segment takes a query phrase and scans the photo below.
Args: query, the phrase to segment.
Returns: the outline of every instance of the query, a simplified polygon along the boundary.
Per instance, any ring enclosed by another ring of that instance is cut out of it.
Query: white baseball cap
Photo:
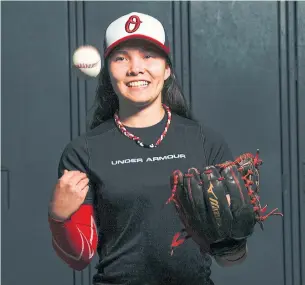
[[[148,41],[156,45],[168,55],[170,51],[165,31],[163,26],[160,21],[153,17],[145,14],[136,12],[132,12],[117,19],[109,25],[107,29],[105,34],[104,45],[104,58],[106,58],[114,48],[123,42],[132,39],[143,39]]]

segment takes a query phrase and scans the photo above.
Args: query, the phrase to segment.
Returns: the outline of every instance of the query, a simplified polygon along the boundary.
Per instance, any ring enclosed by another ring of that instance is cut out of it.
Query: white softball
[[[95,47],[88,45],[84,46],[81,46],[77,48],[74,52],[73,57],[73,66],[82,73],[87,76],[92,77],[97,77],[101,70],[101,57],[99,52]]]

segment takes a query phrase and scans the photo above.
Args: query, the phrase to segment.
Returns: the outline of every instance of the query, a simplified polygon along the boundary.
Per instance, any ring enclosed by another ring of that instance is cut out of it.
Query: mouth
[[[149,81],[141,80],[137,81],[128,82],[126,85],[128,86],[126,87],[133,88],[144,88],[149,87],[147,86],[151,83]]]

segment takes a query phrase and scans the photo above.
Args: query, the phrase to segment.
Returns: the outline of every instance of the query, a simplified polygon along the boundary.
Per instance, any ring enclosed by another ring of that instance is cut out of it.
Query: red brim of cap
[[[135,34],[133,35],[127,36],[120,39],[112,44],[105,50],[104,54],[104,58],[105,58],[110,54],[112,50],[120,44],[128,40],[133,39],[141,39],[146,40],[156,45],[168,55],[170,51],[169,47],[163,44],[155,39],[144,35],[139,34]]]

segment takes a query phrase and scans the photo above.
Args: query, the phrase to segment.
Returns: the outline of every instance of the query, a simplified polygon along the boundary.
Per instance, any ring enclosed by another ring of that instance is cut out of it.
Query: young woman
[[[186,172],[189,167],[200,168],[233,159],[229,148],[220,135],[192,120],[183,96],[179,88],[173,71],[164,29],[161,23],[151,16],[139,13],[131,13],[116,20],[108,27],[105,36],[105,64],[100,76],[100,80],[96,99],[98,103],[90,131],[69,143],[62,154],[59,165],[59,177],[49,207],[49,222],[53,238],[53,246],[59,257],[75,270],[82,270],[89,264],[96,251],[99,256],[99,263],[96,267],[97,271],[93,279],[94,285],[109,284],[174,284],[193,285],[214,284],[210,279],[211,257],[199,251],[201,250],[190,238],[171,255],[170,248],[173,235],[183,227],[173,206],[165,204],[171,193],[169,185],[169,177],[176,168]],[[245,257],[246,248],[234,257],[241,262]],[[222,265],[234,264],[224,258],[216,261]]]

